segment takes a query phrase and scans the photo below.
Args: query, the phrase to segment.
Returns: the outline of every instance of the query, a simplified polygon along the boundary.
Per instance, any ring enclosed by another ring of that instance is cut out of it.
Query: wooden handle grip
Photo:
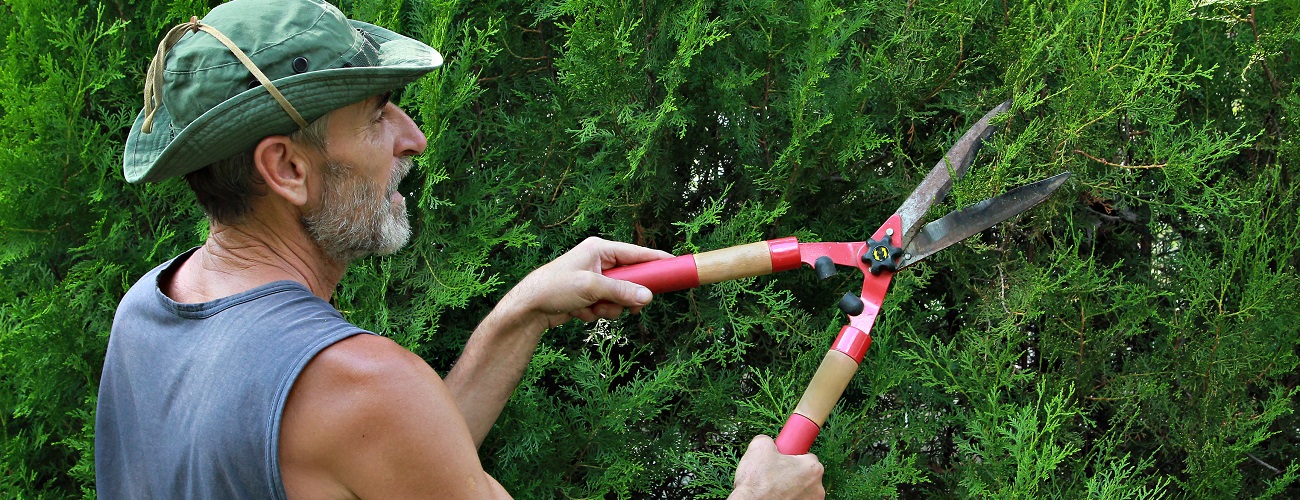
[[[746,244],[702,253],[695,255],[695,260],[698,270],[700,284],[710,284],[730,280],[769,274],[773,272],[771,255],[767,241],[761,241],[754,243]]]
[[[857,370],[858,364],[848,355],[836,350],[829,350],[826,355],[795,409],[795,413],[801,414],[820,427],[824,424],[835,405]]]
[[[831,348],[826,354],[798,404],[777,436],[776,445],[781,454],[794,455],[807,453],[835,405],[852,379],[871,342],[869,334],[853,326],[845,325]]]
[[[782,428],[775,441],[779,452],[788,455],[798,455],[807,453],[825,421],[857,369],[858,363],[850,356],[833,348],[826,355],[796,408]]]

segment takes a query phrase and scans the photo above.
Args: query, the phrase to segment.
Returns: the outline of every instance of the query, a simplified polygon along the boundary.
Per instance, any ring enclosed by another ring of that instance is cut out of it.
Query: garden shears
[[[984,140],[995,131],[989,120],[1010,108],[1011,100],[994,108],[972,126],[934,167],[896,211],[866,241],[801,243],[793,236],[604,270],[604,275],[641,284],[657,294],[696,287],[700,285],[791,270],[808,263],[822,280],[837,273],[837,266],[855,267],[865,276],[860,294],[845,293],[838,306],[848,317],[801,398],[775,440],[779,451],[785,454],[806,454],[871,345],[871,330],[895,272],[915,264],[930,255],[1037,205],[1060,187],[1071,174],[1064,173],[1015,188],[1003,194],[950,213],[923,226],[920,222],[932,205],[943,200],[955,181],[966,174]]]

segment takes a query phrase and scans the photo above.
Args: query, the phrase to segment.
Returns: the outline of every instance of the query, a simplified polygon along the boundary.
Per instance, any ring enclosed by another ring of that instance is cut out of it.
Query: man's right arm
[[[280,460],[283,484],[290,498],[392,498],[425,497],[436,493],[437,498],[510,498],[502,486],[483,470],[471,434],[455,402],[438,375],[423,360],[389,339],[372,335],[357,335],[327,348],[308,364],[292,389],[281,421]],[[787,498],[823,498],[822,467],[814,454],[787,456],[778,453],[771,437],[759,436],[753,439],[738,466],[732,499]]]

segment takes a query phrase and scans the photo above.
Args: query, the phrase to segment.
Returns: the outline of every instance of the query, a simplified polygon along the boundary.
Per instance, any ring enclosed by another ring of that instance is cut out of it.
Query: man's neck
[[[207,241],[183,263],[163,289],[171,299],[184,303],[200,303],[237,294],[272,282],[286,280],[302,283],[315,295],[329,301],[348,264],[336,262],[326,257],[320,247],[299,227],[288,230],[277,230],[256,220],[236,226],[225,226],[213,221]]]

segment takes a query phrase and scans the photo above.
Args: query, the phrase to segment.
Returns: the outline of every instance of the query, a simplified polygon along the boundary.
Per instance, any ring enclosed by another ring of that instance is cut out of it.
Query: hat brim
[[[207,111],[180,130],[173,129],[172,117],[165,106],[159,106],[155,114],[152,132],[147,135],[141,131],[145,116],[138,114],[126,142],[123,161],[124,174],[127,181],[133,183],[156,181],[189,173],[248,149],[267,136],[289,133],[300,128],[263,87],[256,87],[232,97]],[[370,34],[379,45],[377,65],[321,70],[298,74],[274,80],[273,84],[305,119],[312,121],[331,111],[404,86],[443,64],[442,56],[428,45],[380,27],[349,19],[351,25]]]

